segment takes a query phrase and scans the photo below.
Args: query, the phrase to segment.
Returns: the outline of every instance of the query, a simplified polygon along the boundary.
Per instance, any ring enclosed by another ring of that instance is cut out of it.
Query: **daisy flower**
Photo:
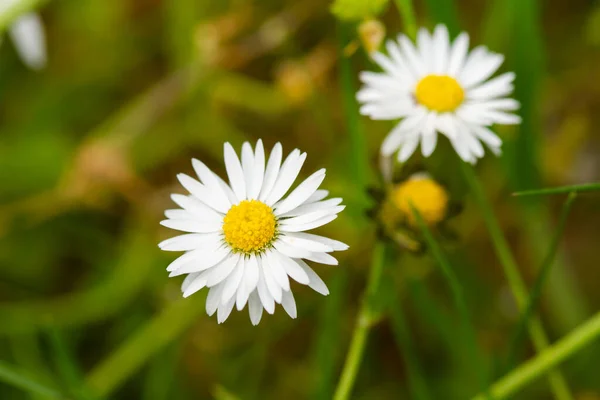
[[[9,34],[15,46],[17,53],[25,65],[34,70],[39,70],[45,67],[47,58],[46,53],[46,41],[44,29],[41,19],[38,14],[32,13],[27,13],[20,16],[9,28]],[[0,7],[0,12],[13,5],[8,3]]]
[[[519,102],[507,97],[513,90],[514,73],[508,72],[490,80],[491,75],[500,67],[504,59],[502,55],[490,52],[485,46],[479,46],[468,52],[469,36],[464,31],[451,43],[447,29],[444,25],[438,25],[432,35],[423,28],[419,29],[416,46],[404,35],[399,35],[397,42],[389,39],[386,44],[388,56],[377,52],[371,57],[384,71],[380,73],[362,72],[360,78],[364,85],[356,96],[361,105],[360,113],[377,120],[401,120],[384,140],[381,149],[383,155],[388,156],[398,151],[398,160],[404,162],[412,155],[420,143],[423,156],[428,157],[435,149],[439,132],[447,137],[460,157],[465,161],[473,163],[484,155],[483,142],[496,154],[500,153],[501,139],[488,128],[494,124],[520,124],[520,117],[511,113],[519,108]]]
[[[216,311],[219,324],[227,319],[235,305],[241,311],[247,303],[252,324],[258,324],[264,308],[270,314],[274,313],[276,303],[281,305],[292,318],[296,318],[296,304],[291,290],[290,279],[305,285],[324,295],[329,293],[325,284],[304,260],[337,266],[337,260],[328,253],[349,248],[339,241],[304,232],[331,222],[344,207],[340,198],[326,199],[328,191],[318,189],[325,177],[325,169],[317,171],[301,183],[286,196],[298,175],[307,155],[295,149],[282,163],[282,147],[279,143],[274,146],[267,163],[263,143],[259,140],[254,150],[248,142],[243,144],[240,160],[230,144],[224,144],[224,156],[229,185],[198,160],[192,159],[193,167],[200,181],[181,173],[177,178],[190,195],[173,194],[172,199],[181,209],[165,211],[167,219],[161,222],[162,226],[188,233],[164,241],[158,245],[162,250],[186,252],[168,266],[169,276],[187,275],[182,285],[183,296],[187,297],[205,287],[209,288],[206,304],[206,313],[211,317]]]

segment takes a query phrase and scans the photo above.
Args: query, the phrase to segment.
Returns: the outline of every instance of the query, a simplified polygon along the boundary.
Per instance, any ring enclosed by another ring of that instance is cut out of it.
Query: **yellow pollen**
[[[464,96],[464,90],[454,78],[446,75],[428,75],[420,80],[416,87],[415,95],[418,102],[433,111],[442,112],[447,112],[455,110],[463,102]]]
[[[446,214],[448,203],[448,195],[442,186],[432,179],[424,177],[413,177],[395,187],[392,194],[392,201],[398,209],[407,219],[411,225],[416,226],[416,220],[411,209],[411,205],[417,209],[424,220],[429,225],[433,225],[443,220]]]
[[[225,216],[223,222],[223,230],[226,242],[231,246],[234,251],[246,253],[254,253],[259,252],[272,242],[275,236],[276,230],[276,220],[272,210],[268,205],[256,200],[245,200],[231,207]]]

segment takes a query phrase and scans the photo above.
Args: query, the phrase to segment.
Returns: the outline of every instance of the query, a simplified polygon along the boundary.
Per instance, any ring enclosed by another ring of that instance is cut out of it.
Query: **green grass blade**
[[[417,32],[417,27],[413,4],[412,5],[412,0],[395,0],[396,6],[399,12],[404,26],[404,30],[410,38],[415,39]]]
[[[512,367],[512,362],[515,358],[518,345],[522,337],[530,318],[533,314],[539,300],[543,286],[546,281],[558,250],[559,244],[566,225],[566,221],[576,196],[576,192],[571,192],[564,204],[561,211],[557,228],[548,252],[539,271],[538,276],[532,288],[524,311],[523,311],[509,345],[508,358],[508,365]]]
[[[418,400],[428,400],[432,398],[429,392],[427,383],[425,379],[418,361],[418,357],[415,351],[414,343],[406,320],[402,308],[397,292],[393,288],[389,291],[391,298],[389,310],[389,317],[390,317],[395,340],[401,352],[407,370],[411,393],[411,398]]]
[[[35,395],[45,396],[46,398],[53,399],[67,399],[59,391],[40,383],[29,377],[13,366],[3,361],[0,361],[0,381],[12,386],[16,387]]]
[[[438,23],[442,23],[446,25],[449,31],[451,36],[456,36],[460,31],[460,26],[456,6],[453,0],[426,0],[425,2],[430,16],[432,16],[434,21]]]
[[[600,191],[600,183],[589,183],[591,184],[586,184],[567,186],[548,188],[533,190],[529,190],[517,192],[513,193],[513,196],[533,196],[544,195],[563,194],[575,192],[575,193],[596,191]]]
[[[452,267],[446,257],[439,244],[435,239],[429,228],[416,208],[411,205],[412,211],[430,252],[432,256],[436,261],[450,288],[455,305],[462,319],[463,333],[468,338],[469,348],[469,357],[473,367],[476,371],[480,384],[483,389],[487,388],[486,375],[486,367],[482,358],[477,343],[475,330],[472,324],[470,314],[464,296],[461,285]]]
[[[183,333],[198,317],[204,310],[203,303],[199,301],[200,295],[187,299],[181,299],[169,305],[137,332],[130,337],[122,346],[118,348],[88,374],[86,380],[88,385],[98,396],[108,396],[136,372],[153,356]]]
[[[582,324],[572,332],[551,346],[540,352],[537,356],[523,364],[499,380],[491,386],[490,392],[494,399],[501,400],[510,397],[527,385],[544,374],[549,372],[559,364],[579,351],[594,342],[598,342],[600,338],[600,311],[587,321]],[[473,400],[483,400],[486,398],[482,393],[473,398]]]

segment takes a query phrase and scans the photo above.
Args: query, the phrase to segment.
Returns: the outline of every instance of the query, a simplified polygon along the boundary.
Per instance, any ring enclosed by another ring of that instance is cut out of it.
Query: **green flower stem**
[[[395,0],[395,3],[401,16],[404,25],[404,29],[408,36],[414,39],[416,38],[417,30],[416,20],[413,5],[411,0]]]
[[[87,386],[97,395],[101,397],[107,397],[154,355],[170,343],[191,325],[204,310],[198,296],[187,299],[179,299],[168,306],[117,349],[90,372],[86,379]]]
[[[32,394],[43,396],[49,399],[67,399],[60,392],[53,388],[51,388],[32,379],[22,373],[19,369],[0,360],[0,381],[12,386],[19,388]]]
[[[497,220],[472,167],[466,163],[460,162],[461,168],[464,176],[473,193],[475,200],[481,211],[486,225],[496,252],[502,265],[510,288],[516,300],[518,306],[521,311],[525,309],[527,302],[527,290],[521,276],[514,258]],[[568,400],[572,399],[569,389],[564,378],[560,372],[552,369],[549,373],[549,381],[556,399],[563,400]],[[547,347],[549,342],[541,321],[536,317],[530,320],[529,325],[529,333],[533,343],[537,351],[541,351]]]
[[[20,1],[12,2],[9,6],[3,7],[3,11],[0,14],[0,33],[4,31],[13,21],[17,17],[22,14],[31,11],[49,0],[22,0]]]
[[[600,191],[600,183],[591,183],[589,184],[585,184],[569,186],[565,186],[552,188],[547,188],[536,190],[530,190],[517,192],[513,193],[513,196],[529,196],[542,195],[563,194],[577,192]]]
[[[346,357],[341,377],[334,395],[334,400],[349,400],[363,355],[368,334],[373,324],[377,321],[379,314],[374,300],[381,282],[383,273],[385,245],[378,241],[374,248],[368,283],[357,318],[349,350]]]
[[[487,386],[485,368],[484,363],[478,349],[475,330],[472,324],[470,314],[465,300],[460,282],[437,241],[435,239],[429,228],[416,208],[411,204],[412,212],[423,235],[426,243],[431,254],[440,268],[450,287],[453,298],[462,320],[463,331],[469,345],[469,354],[472,365],[476,370],[481,386],[484,390]]]
[[[600,311],[597,314],[560,340],[553,345],[542,351],[535,357],[511,372],[491,386],[490,393],[494,399],[499,400],[510,397],[529,383],[551,370],[557,365],[578,351],[595,341],[600,340]],[[484,400],[484,396],[480,394],[472,400]]]
[[[576,192],[571,192],[568,197],[563,206],[561,212],[558,225],[549,250],[545,258],[539,271],[538,276],[532,288],[527,304],[516,328],[513,336],[510,342],[508,354],[508,366],[510,367],[515,357],[518,345],[529,320],[535,309],[541,294],[542,288],[548,277],[554,260],[557,253],[561,238],[565,228],[567,219],[573,203],[576,197]]]

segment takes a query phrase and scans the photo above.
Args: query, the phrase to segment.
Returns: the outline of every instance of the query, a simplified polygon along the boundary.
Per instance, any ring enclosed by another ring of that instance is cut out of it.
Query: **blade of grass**
[[[536,379],[554,369],[557,365],[573,355],[590,344],[599,340],[600,336],[600,311],[591,318],[582,324],[572,332],[551,346],[540,352],[532,359],[526,362],[499,380],[491,386],[490,392],[493,397],[498,400],[508,398]],[[484,400],[484,395],[480,394],[473,398],[473,400]]]
[[[57,389],[49,387],[32,379],[15,367],[3,361],[0,361],[0,381],[12,386],[19,388],[31,394],[43,396],[50,399],[67,399]]]
[[[415,39],[417,32],[417,27],[415,15],[412,0],[395,0],[396,7],[397,7],[404,25],[404,30],[410,38]]]
[[[354,75],[350,59],[344,55],[344,49],[349,39],[348,26],[338,21],[338,43],[340,63],[340,84],[342,91],[342,99],[347,131],[348,131],[350,145],[349,172],[352,177],[357,194],[356,200],[360,209],[366,208],[366,197],[365,192],[370,172],[368,156],[368,147],[366,141],[366,135],[359,117],[358,108],[358,104],[355,98]]]
[[[391,303],[389,309],[389,313],[395,340],[399,348],[408,372],[408,376],[411,394],[411,398],[418,400],[428,400],[432,398],[429,392],[427,383],[425,379],[418,361],[418,357],[415,351],[414,343],[407,323],[405,319],[400,300],[396,291],[392,287],[389,291],[391,298]]]
[[[94,393],[103,397],[108,397],[124,382],[128,379],[153,356],[183,333],[198,317],[204,310],[203,304],[199,301],[200,295],[187,299],[180,299],[170,304],[136,333],[131,336],[127,341],[114,351],[88,374],[86,378],[87,384]]]
[[[527,291],[514,257],[502,232],[498,221],[496,218],[471,165],[461,162],[460,165],[465,178],[479,207],[491,238],[493,246],[500,261],[511,290],[520,310],[524,310],[527,299]],[[529,333],[536,350],[540,351],[547,347],[549,343],[548,339],[540,320],[536,317],[531,317],[529,325]],[[562,400],[572,399],[569,389],[563,376],[557,371],[551,370],[548,378],[555,397]]]
[[[516,327],[513,335],[509,343],[508,359],[508,368],[512,367],[516,354],[518,345],[520,341],[531,316],[532,316],[537,305],[545,282],[548,276],[559,247],[560,241],[566,225],[566,221],[576,196],[576,192],[571,192],[565,202],[562,208],[555,234],[547,254],[539,271],[538,276],[532,287],[527,303]]]
[[[70,395],[77,400],[87,400],[92,398],[87,392],[83,385],[83,375],[72,353],[71,348],[61,332],[55,326],[51,326],[46,329],[46,334],[49,340],[50,348],[55,366],[57,371],[65,385]]]
[[[373,251],[372,261],[369,278],[360,309],[358,314],[349,349],[346,358],[341,377],[338,383],[334,396],[334,400],[349,400],[363,355],[367,337],[372,326],[379,317],[379,311],[377,308],[377,292],[380,286],[383,274],[385,245],[378,241]]]
[[[454,3],[453,0],[426,0],[425,2],[430,16],[432,16],[434,21],[444,23],[447,27],[451,36],[456,36],[459,32],[458,12]]]
[[[600,183],[592,183],[588,184],[585,184],[559,187],[539,189],[535,190],[531,190],[521,191],[513,193],[513,196],[533,196],[544,195],[563,194],[575,192],[578,193],[583,192],[596,191],[600,191]]]
[[[411,203],[411,209],[432,256],[436,260],[436,264],[440,267],[442,273],[446,279],[451,291],[454,302],[462,320],[463,333],[467,338],[470,345],[468,349],[472,366],[476,371],[480,386],[484,391],[487,386],[486,371],[486,367],[477,345],[477,341],[475,329],[472,324],[470,314],[464,296],[461,285],[452,267],[446,257],[439,244],[435,239],[429,228],[416,208]]]

